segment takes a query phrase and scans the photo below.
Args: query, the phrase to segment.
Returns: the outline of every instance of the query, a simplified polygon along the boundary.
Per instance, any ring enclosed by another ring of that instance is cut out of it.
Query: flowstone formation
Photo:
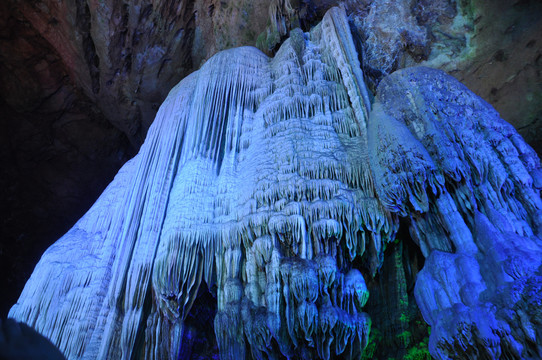
[[[542,206],[539,190],[542,186],[542,174],[538,157],[510,125],[501,119],[496,111],[461,84],[442,72],[425,68],[411,68],[397,72],[384,79],[379,86],[369,121],[368,131],[370,160],[379,199],[387,209],[410,219],[410,234],[426,258],[425,266],[417,277],[415,292],[417,303],[425,319],[432,328],[429,346],[431,354],[437,359],[536,359],[541,357],[542,249]]]
[[[244,47],[219,53],[174,88],[161,107],[139,154],[125,165],[89,212],[45,253],[9,315],[32,326],[52,340],[69,359],[159,359],[188,357],[186,321],[203,284],[216,292],[215,336],[222,359],[335,358],[359,358],[367,344],[371,326],[370,315],[362,311],[369,295],[365,281],[377,273],[383,261],[385,246],[396,239],[400,216],[409,219],[410,233],[428,259],[416,285],[417,300],[427,322],[432,326],[431,351],[438,358],[465,356],[522,358],[539,356],[540,290],[539,284],[542,219],[540,162],[532,150],[486,103],[444,73],[424,68],[407,69],[383,79],[372,106],[344,10],[333,7],[310,33],[294,30],[272,60],[255,48]],[[494,309],[500,311],[491,318],[484,315]]]

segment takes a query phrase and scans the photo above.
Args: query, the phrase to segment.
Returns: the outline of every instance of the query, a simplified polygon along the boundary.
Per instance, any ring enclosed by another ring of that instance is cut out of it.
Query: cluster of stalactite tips
[[[386,245],[396,240],[401,216],[426,260],[416,282],[415,297],[426,322],[433,328],[428,347],[435,358],[533,359],[542,357],[541,199],[542,175],[539,158],[517,133],[489,105],[451,77],[439,71],[426,68],[403,69],[384,78],[374,94],[368,92],[344,10],[333,7],[309,33],[294,30],[272,59],[251,46],[220,52],[175,87],[161,107],[139,154],[125,165],[88,213],[44,254],[10,315],[48,336],[69,359],[176,359],[183,354],[187,319],[203,283],[216,294],[214,330],[221,359],[359,358],[367,345],[371,326],[370,314],[363,311],[369,295],[365,281],[376,275],[383,261]]]

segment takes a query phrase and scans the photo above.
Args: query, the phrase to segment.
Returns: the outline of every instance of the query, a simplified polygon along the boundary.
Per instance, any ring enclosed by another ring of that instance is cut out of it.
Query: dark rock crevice
[[[88,68],[91,81],[92,90],[93,94],[98,94],[100,91],[100,63],[98,55],[97,56],[95,45],[91,35],[91,28],[90,11],[86,0],[77,0],[76,4],[77,8],[76,13],[76,29],[82,38],[82,44],[85,58]]]

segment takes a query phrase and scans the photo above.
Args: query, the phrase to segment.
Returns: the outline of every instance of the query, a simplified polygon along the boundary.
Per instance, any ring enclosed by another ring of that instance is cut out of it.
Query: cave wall
[[[27,2],[4,1],[0,5],[0,107],[4,131],[0,132],[2,213],[0,253],[2,284],[8,295],[2,298],[0,313],[3,317],[14,302],[41,253],[85,212],[124,162],[138,149],[158,108],[172,86],[218,51],[231,47],[256,44],[268,54],[273,54],[292,28],[300,26],[307,31],[335,1],[238,1],[152,2],[140,1],[124,4],[108,0],[80,2],[35,1]],[[364,0],[346,2],[352,25],[359,37],[363,55],[362,64],[375,86],[385,73],[401,67],[420,63],[446,70],[494,105],[504,118],[512,123],[540,155],[542,147],[540,127],[541,111],[542,28],[540,4],[536,1],[406,1],[390,3]],[[386,68],[375,68],[380,61]]]
[[[125,134],[111,124],[95,103],[71,78],[62,55],[8,2],[1,2],[0,7],[0,45],[0,122],[2,126],[0,133],[0,232],[0,270],[2,274],[1,287],[6,290],[0,302],[0,313],[3,317],[43,252],[52,241],[70,228],[77,217],[82,215],[95,200],[123,163],[133,155],[134,150]]]
[[[542,3],[535,1],[482,1],[478,0],[461,4],[466,18],[473,22],[469,23],[470,31],[467,35],[467,47],[458,61],[440,65],[438,60],[433,63],[430,55],[426,65],[441,68],[447,71],[495,107],[502,117],[512,124],[538,154],[542,154],[542,107],[541,103],[542,87]]]

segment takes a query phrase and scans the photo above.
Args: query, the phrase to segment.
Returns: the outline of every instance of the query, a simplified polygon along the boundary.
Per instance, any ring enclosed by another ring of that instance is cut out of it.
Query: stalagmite
[[[369,296],[365,281],[379,272],[387,244],[395,240],[401,216],[409,220],[411,236],[428,259],[416,285],[416,298],[426,321],[432,326],[431,351],[436,358],[450,358],[472,346],[482,346],[491,358],[506,353],[509,358],[538,355],[542,344],[535,302],[540,300],[542,209],[539,190],[542,185],[540,162],[528,145],[484,102],[446,74],[426,68],[404,69],[383,79],[372,105],[343,8],[332,8],[308,34],[294,29],[272,60],[255,48],[245,47],[220,52],[175,87],[163,103],[138,155],[124,166],[88,213],[45,253],[9,315],[32,326],[52,340],[69,359],[177,359],[186,349],[182,340],[191,334],[185,323],[204,284],[216,294],[215,336],[222,359],[330,358],[359,358],[368,341],[372,320],[363,310]],[[516,295],[506,304],[506,291]]]

